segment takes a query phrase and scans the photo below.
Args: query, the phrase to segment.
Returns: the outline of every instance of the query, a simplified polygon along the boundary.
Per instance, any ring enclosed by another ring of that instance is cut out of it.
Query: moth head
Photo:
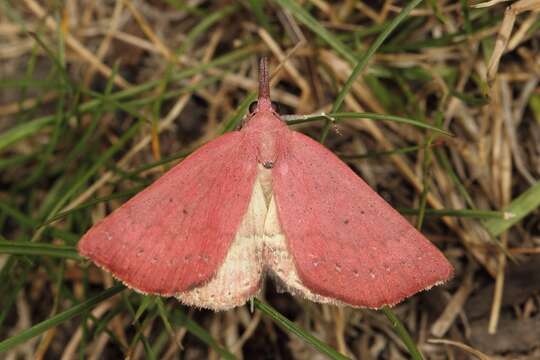
[[[253,101],[249,106],[249,115],[251,115],[255,114],[258,110],[259,105],[259,101],[257,100],[258,101]],[[271,111],[279,115],[280,113],[280,107],[278,103],[274,101],[271,101],[270,103]]]
[[[239,128],[240,129],[244,128],[254,118],[261,116],[265,119],[268,119],[268,114],[271,114],[270,118],[280,119],[279,114],[280,111],[278,103],[271,101],[270,96],[270,88],[269,84],[270,78],[268,70],[268,63],[266,57],[261,57],[259,64],[259,88],[258,99],[249,105],[248,112],[244,118]]]

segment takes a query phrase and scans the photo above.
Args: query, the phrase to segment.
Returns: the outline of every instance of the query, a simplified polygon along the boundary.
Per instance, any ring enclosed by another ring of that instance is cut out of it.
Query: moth
[[[185,304],[216,310],[226,310],[243,304],[259,292],[264,278],[269,275],[289,292],[315,302],[373,308],[395,304],[420,291],[444,282],[452,276],[453,268],[441,252],[326,147],[299,132],[288,129],[270,100],[269,79],[266,59],[262,57],[259,67],[259,93],[257,102],[252,105],[241,129],[227,133],[201,147],[88,231],[79,242],[78,251],[131,288],[141,293],[175,297]]]

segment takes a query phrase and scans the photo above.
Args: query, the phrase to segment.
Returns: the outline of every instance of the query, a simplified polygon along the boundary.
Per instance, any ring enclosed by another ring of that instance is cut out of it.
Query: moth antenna
[[[270,87],[269,83],[270,81],[268,67],[268,62],[267,57],[263,56],[260,60],[259,65],[259,87],[258,102],[258,106],[259,110],[266,108],[271,108],[270,91]]]

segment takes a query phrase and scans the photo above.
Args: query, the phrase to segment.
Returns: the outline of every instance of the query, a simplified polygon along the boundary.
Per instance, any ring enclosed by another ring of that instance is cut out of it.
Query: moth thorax
[[[259,149],[259,163],[263,165],[265,168],[269,169],[273,168],[277,157],[277,137],[275,133],[271,132],[264,133],[262,131],[260,134]]]

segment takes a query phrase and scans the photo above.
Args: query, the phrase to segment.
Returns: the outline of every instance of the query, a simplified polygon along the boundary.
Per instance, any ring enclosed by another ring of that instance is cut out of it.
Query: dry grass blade
[[[428,342],[434,344],[442,344],[451,345],[461,349],[472,355],[478,359],[481,360],[491,360],[492,358],[478,350],[460,342],[450,340],[440,339],[429,339]]]

